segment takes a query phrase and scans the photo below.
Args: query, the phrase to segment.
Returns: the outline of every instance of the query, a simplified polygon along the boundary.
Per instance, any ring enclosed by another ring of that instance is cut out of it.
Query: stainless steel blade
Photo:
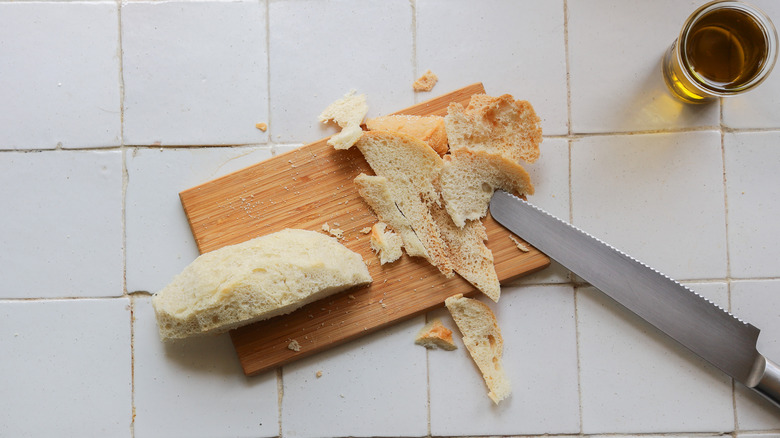
[[[780,368],[763,357],[755,348],[760,329],[738,319],[718,306],[677,282],[596,238],[514,196],[502,191],[496,191],[490,203],[490,211],[493,218],[533,246],[564,266],[632,312],[656,327],[739,382],[750,387],[769,386],[769,394],[756,388],[776,404],[780,403]]]

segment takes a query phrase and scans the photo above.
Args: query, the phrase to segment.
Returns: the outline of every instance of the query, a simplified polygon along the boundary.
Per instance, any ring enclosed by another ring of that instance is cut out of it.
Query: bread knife
[[[754,390],[780,408],[780,367],[759,353],[756,345],[760,330],[754,326],[741,320],[674,280],[594,237],[509,193],[499,190],[491,198],[489,209],[493,218],[512,232],[610,297],[618,303],[742,384]]]

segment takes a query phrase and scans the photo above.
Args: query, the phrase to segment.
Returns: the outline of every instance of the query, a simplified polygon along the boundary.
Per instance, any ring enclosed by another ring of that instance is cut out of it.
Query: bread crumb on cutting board
[[[297,340],[293,339],[294,340],[291,340],[287,347],[288,349],[293,351],[298,352],[301,350],[301,347]]]

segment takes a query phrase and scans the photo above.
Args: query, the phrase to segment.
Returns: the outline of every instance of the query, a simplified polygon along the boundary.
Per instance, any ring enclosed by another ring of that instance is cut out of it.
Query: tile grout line
[[[563,26],[564,48],[564,58],[566,74],[567,106],[567,133],[566,137],[567,143],[568,184],[569,224],[573,223],[572,169],[572,155],[574,138],[572,124],[571,97],[570,64],[569,31],[569,17],[568,0],[563,0]],[[583,403],[581,369],[581,359],[578,302],[579,292],[571,272],[567,272],[568,282],[571,288],[573,296],[576,362],[577,362],[578,421],[579,430],[579,434],[583,435]]]

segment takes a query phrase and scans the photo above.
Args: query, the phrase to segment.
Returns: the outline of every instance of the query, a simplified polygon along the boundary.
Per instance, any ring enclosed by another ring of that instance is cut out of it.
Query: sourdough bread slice
[[[516,162],[523,160],[532,164],[539,156],[539,145],[542,140],[541,122],[530,103],[526,101],[515,100],[512,96],[507,94],[497,97],[493,97],[482,94],[473,95],[467,108],[458,103],[451,103],[448,108],[448,113],[445,117],[445,124],[451,151],[462,148],[473,150],[483,150],[493,154],[502,155]]]
[[[493,253],[484,245],[487,238],[486,230],[482,222],[478,220],[468,220],[463,227],[458,227],[454,222],[443,206],[432,205],[431,211],[447,250],[447,256],[453,267],[454,271],[495,302],[499,301],[501,291],[498,276],[495,269]]]
[[[174,278],[172,282],[152,297],[161,339],[166,340],[225,332],[236,327],[290,312],[308,303],[337,292],[371,282],[370,274],[360,255],[350,250],[332,238],[314,231],[288,229],[222,248],[201,255]]]
[[[445,299],[445,304],[463,337],[463,341],[472,358],[480,370],[489,390],[488,395],[493,402],[497,404],[511,394],[511,383],[507,378],[502,364],[503,340],[495,315],[487,305],[475,299],[466,298],[459,294]]]
[[[373,130],[397,132],[413,136],[425,142],[441,156],[447,153],[448,149],[448,144],[444,120],[443,116],[390,115],[389,115],[366,120],[366,126],[369,130]]]
[[[430,206],[440,204],[440,195],[435,185],[443,163],[441,157],[423,141],[409,135],[387,131],[366,131],[356,145],[377,176],[386,178],[389,201],[393,202],[404,216],[424,247],[428,256],[428,260],[447,277],[453,276],[453,267],[450,261],[438,228],[431,214]]]
[[[360,173],[354,180],[360,195],[381,221],[386,223],[399,234],[403,242],[403,248],[410,257],[423,257],[427,260],[431,261],[423,244],[417,236],[407,218],[400,212],[391,195],[387,178],[378,176],[368,175]]]
[[[463,227],[468,220],[476,220],[485,217],[491,196],[496,189],[502,189],[518,195],[531,195],[535,192],[529,175],[521,165],[500,155],[491,154],[483,150],[472,151],[465,149],[457,149],[445,157],[440,177],[441,194],[448,212],[457,226]]]

